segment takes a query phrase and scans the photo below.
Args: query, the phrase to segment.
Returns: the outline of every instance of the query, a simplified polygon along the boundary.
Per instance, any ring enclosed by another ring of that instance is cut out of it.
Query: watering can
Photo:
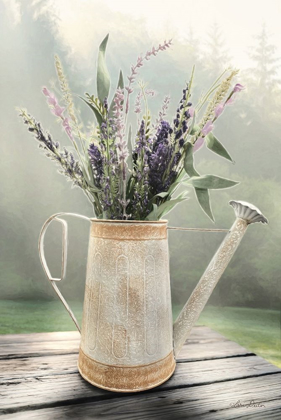
[[[69,313],[81,335],[78,363],[78,369],[83,378],[95,386],[112,391],[121,392],[134,392],[146,390],[158,386],[170,378],[175,369],[177,356],[221,276],[226,268],[246,231],[249,224],[256,222],[267,223],[267,220],[255,206],[242,201],[229,201],[235,210],[236,219],[230,230],[222,229],[206,229],[214,231],[228,231],[224,239],[178,317],[173,326],[169,268],[169,258],[167,230],[177,228],[167,227],[167,220],[149,221],[91,219],[85,216],[69,213],[59,213],[52,216],[43,225],[39,239],[39,252],[42,265],[48,279]],[[65,278],[67,257],[67,222],[61,216],[73,216],[90,221],[90,231],[82,325],[81,329],[72,311],[56,285]],[[52,221],[61,222],[63,230],[62,265],[61,278],[52,277],[45,258],[44,249],[44,238],[46,230]]]

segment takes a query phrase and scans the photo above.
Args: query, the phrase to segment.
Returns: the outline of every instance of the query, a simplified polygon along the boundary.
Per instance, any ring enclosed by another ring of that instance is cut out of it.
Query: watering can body
[[[82,377],[95,386],[117,392],[137,392],[155,387],[166,381],[173,374],[176,364],[176,357],[240,242],[249,224],[255,221],[268,222],[258,209],[248,203],[232,201],[237,218],[222,243],[173,326],[172,318],[167,221],[126,221],[94,219],[69,213],[60,213],[50,217],[43,226],[39,240],[39,252],[42,264],[48,278],[80,331],[77,320],[59,290],[57,283],[66,276],[67,224],[60,216],[67,215],[78,217],[90,221],[90,230],[85,291],[78,368]],[[44,237],[47,227],[54,220],[61,222],[63,229],[62,273],[60,278],[52,277],[46,262],[44,251]]]
[[[116,391],[138,391],[154,387],[169,379],[175,368],[175,360],[173,352],[173,330],[169,270],[169,258],[166,221],[152,222],[118,222],[98,220],[91,221],[86,281],[80,350],[78,364],[81,375],[91,383],[100,387]]]

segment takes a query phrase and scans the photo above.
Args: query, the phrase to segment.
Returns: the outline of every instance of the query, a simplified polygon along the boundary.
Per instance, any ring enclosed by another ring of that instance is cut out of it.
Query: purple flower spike
[[[240,92],[240,91],[245,89],[245,86],[242,85],[238,83],[238,84],[235,85],[233,91],[234,92]]]
[[[55,96],[50,96],[47,100],[48,104],[49,104],[53,106],[57,106],[58,104],[58,102]]]
[[[217,118],[223,113],[224,109],[224,104],[220,103],[222,104],[217,105],[217,107],[215,109],[215,117]]]
[[[205,136],[213,130],[214,126],[211,121],[207,121],[207,122],[203,128],[201,132],[202,135]]]
[[[226,101],[226,105],[232,105],[235,101],[235,95],[233,95]]]
[[[44,95],[48,98],[47,101],[49,104],[54,106],[58,105],[58,102],[54,94],[51,92],[45,87],[43,87],[42,91]]]
[[[192,116],[193,118],[194,114],[195,111],[193,107],[190,107],[188,111],[191,118]]]
[[[200,149],[203,145],[204,143],[204,139],[203,137],[199,137],[194,145],[194,150],[193,148],[194,153]]]
[[[43,87],[42,90],[43,94],[48,97],[52,96],[51,95],[50,91],[45,87]]]
[[[70,138],[71,139],[73,139],[72,132],[71,128],[69,124],[69,120],[68,118],[64,118],[63,122],[62,124],[67,134]]]
[[[58,106],[60,105],[55,105],[53,109],[51,111],[55,116],[63,118],[63,115],[62,115],[65,110],[65,108]]]

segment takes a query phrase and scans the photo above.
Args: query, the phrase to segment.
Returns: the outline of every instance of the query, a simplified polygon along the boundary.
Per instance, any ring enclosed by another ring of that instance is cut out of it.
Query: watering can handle
[[[48,218],[44,224],[41,230],[39,237],[39,244],[38,242],[40,260],[43,268],[49,281],[68,312],[75,324],[79,332],[81,332],[80,327],[76,318],[63,296],[60,291],[56,283],[64,279],[65,278],[67,261],[67,255],[68,233],[68,226],[66,221],[60,218],[60,216],[71,216],[90,221],[90,218],[78,214],[61,212],[53,215]],[[44,247],[44,238],[48,227],[52,221],[59,221],[62,225],[62,257],[61,278],[56,278],[52,277],[51,273],[48,267],[45,256]]]

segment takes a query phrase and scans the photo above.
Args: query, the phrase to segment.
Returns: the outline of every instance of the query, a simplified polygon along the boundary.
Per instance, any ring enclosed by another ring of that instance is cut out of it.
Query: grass
[[[238,343],[242,346],[262,357],[277,366],[281,367],[281,340],[280,317],[280,311],[276,310],[272,310],[238,307],[221,307],[207,306],[202,313],[196,325],[205,325],[220,333],[227,338]],[[175,311],[179,312],[179,307]]]
[[[221,307],[207,306],[202,313],[197,325],[205,325],[217,331],[226,337],[236,342],[281,368],[281,353],[280,312],[276,310],[255,309],[251,308]],[[69,331],[75,329],[74,325],[68,314],[59,301],[6,301],[0,300],[0,334],[23,333],[61,331]],[[81,325],[82,311],[82,303],[78,302],[71,302],[71,307]],[[174,309],[174,317],[179,313],[180,309],[177,305]]]

